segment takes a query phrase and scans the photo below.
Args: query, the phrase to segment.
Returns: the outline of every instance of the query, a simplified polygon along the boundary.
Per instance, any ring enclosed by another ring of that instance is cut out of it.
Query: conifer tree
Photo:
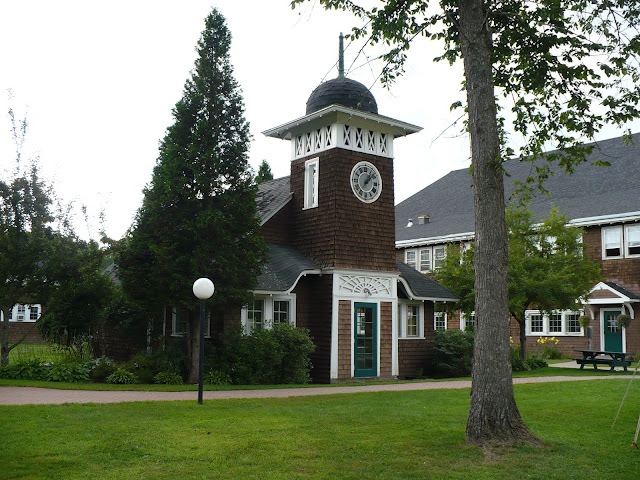
[[[168,305],[187,311],[187,336],[191,361],[189,381],[197,379],[197,354],[199,346],[199,319],[191,284],[199,277],[208,277],[215,283],[216,291],[210,302],[213,326],[224,308],[240,308],[247,300],[265,257],[266,248],[260,233],[255,201],[256,189],[248,164],[249,126],[244,117],[244,106],[239,86],[234,78],[229,55],[231,35],[221,14],[215,8],[205,20],[205,28],[197,45],[198,57],[190,78],[186,82],[182,98],[173,109],[174,122],[168,129],[162,142],[151,182],[144,190],[144,200],[119,257],[120,273],[126,289],[136,298],[142,299],[152,313]]]

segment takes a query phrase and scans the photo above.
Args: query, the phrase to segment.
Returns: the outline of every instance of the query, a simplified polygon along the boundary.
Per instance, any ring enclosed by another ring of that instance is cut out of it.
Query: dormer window
[[[318,206],[318,190],[319,168],[319,158],[314,158],[305,162],[304,200],[304,209],[314,208]]]

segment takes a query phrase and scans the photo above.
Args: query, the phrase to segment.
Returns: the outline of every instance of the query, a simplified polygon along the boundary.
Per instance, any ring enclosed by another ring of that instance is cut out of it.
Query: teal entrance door
[[[622,330],[617,321],[617,317],[621,314],[619,310],[604,310],[603,312],[604,326],[604,351],[622,352]]]
[[[376,336],[377,326],[377,305],[370,303],[355,303],[354,308],[354,377],[364,377],[377,376],[377,340]]]

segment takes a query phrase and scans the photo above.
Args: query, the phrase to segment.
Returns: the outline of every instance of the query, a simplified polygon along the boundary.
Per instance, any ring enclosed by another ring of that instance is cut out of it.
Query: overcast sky
[[[337,77],[338,36],[360,22],[343,12],[327,12],[310,2],[292,12],[288,0],[112,0],[108,2],[56,0],[0,1],[0,170],[13,169],[15,156],[6,113],[10,105],[30,122],[25,155],[39,157],[43,173],[63,199],[87,206],[93,223],[92,236],[96,237],[98,213],[105,211],[107,234],[116,239],[124,234],[142,200],[142,189],[150,180],[158,152],[158,144],[172,120],[171,110],[179,99],[196,57],[195,46],[204,27],[204,19],[215,5],[225,16],[232,35],[231,58],[243,95],[253,137],[249,160],[254,169],[266,158],[276,177],[289,175],[290,142],[265,137],[261,132],[303,116],[308,95],[322,81]],[[359,46],[350,45],[345,52],[347,75],[371,88],[381,114],[424,127],[423,132],[395,140],[395,203],[413,194],[452,170],[469,166],[468,138],[458,135],[462,124],[446,129],[460,115],[449,111],[450,103],[461,99],[461,67],[431,62],[442,46],[424,39],[413,46],[404,76],[387,92],[377,80],[381,65],[358,55]],[[366,48],[363,53],[373,58],[379,52]],[[81,236],[87,233],[81,222],[76,227]],[[7,88],[13,91],[13,99],[8,100]]]

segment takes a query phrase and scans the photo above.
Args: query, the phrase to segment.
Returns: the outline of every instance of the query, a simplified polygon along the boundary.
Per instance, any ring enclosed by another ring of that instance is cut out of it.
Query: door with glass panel
[[[604,341],[604,350],[615,352],[622,352],[622,329],[617,322],[617,318],[620,314],[620,310],[604,310],[603,313]]]
[[[377,305],[370,303],[355,303],[354,308],[354,377],[362,377],[377,376]]]

